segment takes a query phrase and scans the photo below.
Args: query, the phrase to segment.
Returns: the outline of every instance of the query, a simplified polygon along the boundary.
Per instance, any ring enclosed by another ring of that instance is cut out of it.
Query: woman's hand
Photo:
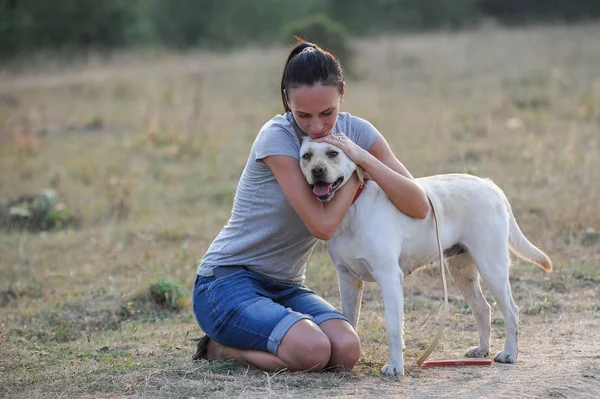
[[[344,134],[332,134],[314,141],[319,142],[325,142],[329,144],[333,145],[337,147],[341,150],[356,164],[361,165],[364,161],[365,157],[368,153],[363,149],[351,140]]]

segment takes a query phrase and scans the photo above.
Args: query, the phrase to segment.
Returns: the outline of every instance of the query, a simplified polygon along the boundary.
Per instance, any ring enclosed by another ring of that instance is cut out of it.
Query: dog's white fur
[[[468,350],[465,356],[479,358],[489,355],[490,333],[490,306],[482,294],[479,278],[483,280],[500,308],[505,322],[506,338],[503,350],[495,356],[495,362],[514,363],[517,358],[517,329],[519,309],[513,301],[509,279],[509,249],[518,256],[536,264],[548,271],[552,271],[552,263],[546,255],[527,240],[516,223],[510,204],[501,189],[489,180],[463,174],[447,174],[416,179],[417,183],[424,189],[432,202],[438,219],[441,245],[445,250],[459,244],[466,252],[446,258],[446,264],[455,283],[471,308],[476,322],[479,335],[479,345]],[[439,259],[439,254],[432,212],[423,220],[411,218],[400,212],[374,181],[367,181],[361,195],[350,209],[328,243],[328,251],[338,273],[343,312],[356,327],[358,323],[364,281],[376,281],[380,287],[384,303],[389,351],[388,361],[381,371],[389,375],[403,375],[403,280],[405,275]],[[328,201],[358,168],[339,148],[325,143],[313,142],[306,138],[301,145],[300,161],[302,172],[311,186],[318,180],[331,184],[343,177],[343,182],[319,199]]]

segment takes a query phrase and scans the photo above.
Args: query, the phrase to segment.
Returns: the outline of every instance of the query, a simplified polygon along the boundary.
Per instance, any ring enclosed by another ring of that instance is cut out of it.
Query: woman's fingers
[[[360,160],[361,148],[346,136],[343,134],[332,134],[314,141],[325,142],[335,146],[342,150],[346,156],[348,156],[354,163],[360,164]]]
[[[333,134],[326,136],[326,137],[315,140],[315,141],[322,142],[326,142],[330,144],[335,145],[343,149],[348,146],[350,145],[351,140],[348,139],[345,135],[341,134]]]

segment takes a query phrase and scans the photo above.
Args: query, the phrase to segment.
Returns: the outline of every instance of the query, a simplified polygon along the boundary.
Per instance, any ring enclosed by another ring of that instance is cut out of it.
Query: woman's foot
[[[224,353],[225,347],[222,345],[217,343],[209,338],[207,334],[199,340],[197,347],[197,352],[193,355],[192,360],[199,360],[203,359],[210,360],[224,360]]]
[[[206,359],[211,360],[229,360],[225,355],[225,351],[226,347],[212,340],[209,340],[206,351]]]

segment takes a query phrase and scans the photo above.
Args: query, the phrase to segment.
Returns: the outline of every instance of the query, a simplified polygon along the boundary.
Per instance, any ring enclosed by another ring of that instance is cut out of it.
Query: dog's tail
[[[509,243],[511,251],[518,256],[524,259],[536,264],[544,269],[548,272],[551,272],[553,268],[552,262],[548,256],[529,241],[522,232],[515,218],[510,204],[506,198],[504,198],[509,217]]]

